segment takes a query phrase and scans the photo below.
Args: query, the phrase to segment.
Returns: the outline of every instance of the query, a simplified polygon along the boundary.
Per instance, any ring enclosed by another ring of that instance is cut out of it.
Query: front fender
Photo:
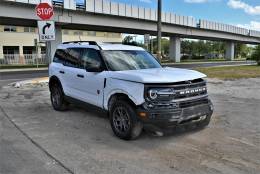
[[[110,78],[108,78],[106,82],[106,86],[104,90],[104,109],[108,110],[108,104],[109,100],[113,95],[118,93],[127,95],[132,101],[135,105],[142,105],[140,104],[144,103],[144,84],[140,83],[133,82],[129,81],[122,80]]]

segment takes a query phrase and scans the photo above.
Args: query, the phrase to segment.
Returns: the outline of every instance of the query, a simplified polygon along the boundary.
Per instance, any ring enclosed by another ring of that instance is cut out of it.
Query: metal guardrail
[[[204,29],[214,30],[226,32],[238,34],[243,35],[247,35],[249,34],[249,30],[244,28],[239,27],[226,24],[215,22],[204,20],[199,20],[198,27]]]
[[[153,9],[149,8],[140,7],[127,4],[114,2],[107,0],[4,0],[7,1],[21,2],[25,3],[36,4],[43,2],[50,1],[53,5],[67,9],[76,10],[83,10],[88,12],[112,15],[121,16],[140,19],[153,21],[157,21],[157,11]],[[260,31],[250,30],[243,28],[231,25],[205,20],[197,20],[193,17],[183,16],[172,13],[168,13],[162,12],[162,22],[166,23],[179,25],[210,30],[220,31],[230,33],[242,35],[256,37],[260,37]]]
[[[48,64],[48,60],[46,56],[46,54],[38,54],[40,55],[34,54],[26,54],[22,55],[16,54],[3,54],[4,58],[2,59],[0,59],[0,64],[3,65],[35,65],[44,64]]]

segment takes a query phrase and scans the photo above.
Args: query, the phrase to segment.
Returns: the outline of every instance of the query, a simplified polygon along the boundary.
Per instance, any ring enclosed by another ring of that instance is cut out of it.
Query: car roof
[[[60,44],[58,47],[58,49],[78,48],[90,48],[98,50],[145,50],[141,47],[133,46],[120,44],[102,43],[98,43],[94,42],[90,44],[91,43],[85,42],[68,42],[66,43]],[[94,43],[96,44],[93,44]]]

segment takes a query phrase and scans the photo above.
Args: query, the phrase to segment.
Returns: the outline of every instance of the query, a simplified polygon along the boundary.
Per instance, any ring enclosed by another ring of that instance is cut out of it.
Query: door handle
[[[66,73],[63,71],[59,71],[59,73],[64,74]]]
[[[84,75],[78,74],[77,73],[77,77],[82,78],[84,78]]]

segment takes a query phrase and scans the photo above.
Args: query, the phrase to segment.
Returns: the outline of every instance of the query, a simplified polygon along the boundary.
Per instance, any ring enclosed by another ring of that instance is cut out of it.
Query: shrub
[[[251,57],[253,61],[254,60],[257,61],[257,62],[260,67],[260,45],[259,45],[256,47],[255,48]]]

